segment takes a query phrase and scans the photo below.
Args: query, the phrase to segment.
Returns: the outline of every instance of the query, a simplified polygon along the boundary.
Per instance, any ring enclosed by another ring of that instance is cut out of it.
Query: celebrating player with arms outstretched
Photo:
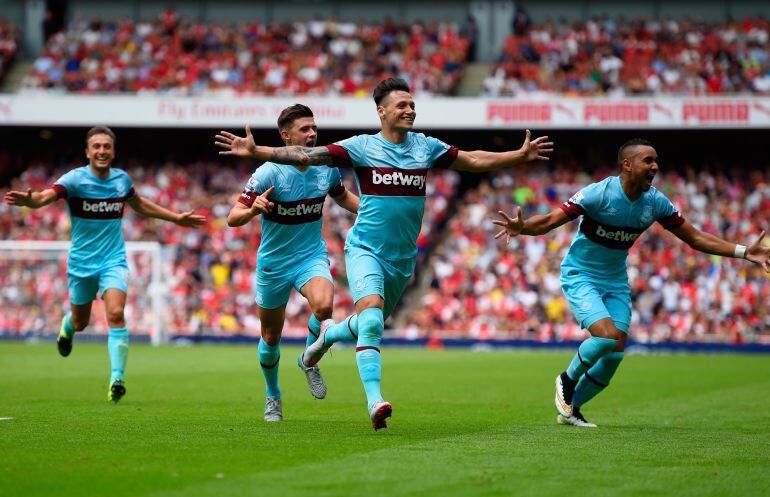
[[[582,215],[579,230],[561,266],[561,284],[571,310],[581,326],[589,331],[591,336],[583,342],[566,370],[556,378],[555,404],[559,414],[557,418],[558,423],[587,427],[597,426],[586,421],[579,409],[608,385],[624,356],[624,347],[628,334],[631,315],[631,297],[626,268],[628,250],[642,233],[656,221],[694,249],[710,254],[739,258],[761,265],[765,271],[770,271],[770,247],[761,247],[765,232],[749,247],[734,244],[697,229],[684,219],[665,196],[651,185],[658,171],[657,154],[651,143],[641,139],[633,139],[620,146],[617,160],[622,169],[621,173],[585,187],[557,209],[545,215],[537,215],[523,221],[520,207],[515,218],[500,211],[503,220],[492,221],[503,228],[495,237],[544,234]]]
[[[95,127],[87,132],[85,152],[90,164],[66,173],[50,187],[40,192],[9,191],[4,196],[8,204],[33,208],[45,206],[61,198],[66,199],[72,227],[72,244],[67,260],[69,294],[71,312],[64,316],[57,342],[59,353],[66,358],[70,353],[75,332],[83,330],[89,324],[92,302],[100,291],[105,304],[105,311],[108,324],[108,347],[111,364],[111,373],[107,399],[117,402],[126,392],[123,377],[127,358],[129,337],[124,315],[128,282],[128,269],[121,223],[125,202],[140,214],[172,222],[185,227],[200,227],[206,219],[192,212],[176,213],[160,206],[136,193],[131,180],[125,172],[111,167],[115,154],[116,137],[110,129],[105,127]]]
[[[285,307],[293,287],[307,299],[312,312],[308,324],[307,346],[311,344],[319,337],[321,322],[332,317],[334,291],[326,245],[321,237],[323,204],[327,193],[342,207],[353,213],[358,211],[359,199],[342,185],[339,171],[335,168],[324,167],[310,168],[306,165],[283,168],[273,163],[265,163],[255,171],[227,219],[229,226],[242,226],[258,215],[262,214],[262,238],[257,257],[256,299],[263,334],[258,349],[259,359],[266,382],[266,407],[264,419],[269,422],[283,420],[281,396],[278,380],[279,345],[285,318]],[[301,104],[296,104],[283,110],[278,119],[278,126],[283,141],[288,145],[314,147],[317,139],[317,129],[311,109]],[[317,365],[304,365],[300,358],[297,364],[305,372],[312,395],[320,399],[326,396],[326,387]]]
[[[361,194],[361,206],[355,224],[348,233],[345,248],[347,275],[355,303],[355,313],[338,324],[328,321],[323,322],[319,339],[304,351],[303,360],[306,365],[314,365],[335,341],[353,339],[357,340],[356,357],[360,376],[365,389],[370,417],[375,430],[386,427],[386,419],[392,412],[391,404],[383,400],[381,392],[381,354],[379,348],[386,318],[390,315],[411,277],[415,267],[417,251],[416,241],[420,231],[425,201],[427,175],[430,168],[445,168],[473,172],[485,172],[541,159],[553,149],[545,136],[531,141],[529,130],[522,148],[500,153],[482,151],[464,152],[433,138],[411,131],[416,117],[415,104],[406,81],[391,77],[379,83],[372,94],[382,127],[376,135],[359,135],[326,147],[293,147],[273,148],[256,145],[248,129],[246,138],[224,132],[216,137],[216,144],[226,150],[220,154],[244,156],[286,164],[307,165],[333,164],[342,167],[353,168]]]

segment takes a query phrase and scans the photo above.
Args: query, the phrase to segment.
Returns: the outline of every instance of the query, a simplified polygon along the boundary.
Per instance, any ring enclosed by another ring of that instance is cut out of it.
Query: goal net
[[[71,243],[65,241],[0,241],[0,333],[7,335],[38,337],[57,336],[62,318],[69,308],[66,260]],[[167,324],[164,318],[164,299],[167,292],[164,281],[161,246],[158,242],[127,242],[126,246],[129,269],[129,282],[127,302],[125,312],[126,322],[132,336],[146,335],[155,346],[167,341]],[[83,332],[90,334],[106,334],[108,329],[103,303],[98,297],[93,303],[90,324]]]

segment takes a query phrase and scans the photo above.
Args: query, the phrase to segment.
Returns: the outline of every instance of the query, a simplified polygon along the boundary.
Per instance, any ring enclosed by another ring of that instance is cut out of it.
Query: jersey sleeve
[[[137,195],[133,182],[128,174],[124,170],[123,174],[124,190],[126,192],[125,196],[125,200],[129,200],[133,198],[133,197]]]
[[[77,173],[75,169],[66,173],[57,180],[51,187],[57,193],[57,199],[65,198],[65,199],[71,196],[77,196],[77,188],[78,182],[76,177]]]
[[[273,171],[271,167],[263,165],[254,172],[246,184],[238,200],[242,204],[248,207],[252,206],[257,196],[261,195],[274,184]]]
[[[567,215],[570,220],[574,220],[578,217],[587,213],[590,214],[593,210],[596,203],[596,187],[597,183],[594,183],[585,187],[577,192],[567,201],[560,205],[561,210]]]
[[[358,135],[352,137],[327,146],[327,147],[333,158],[332,164],[337,167],[343,168],[360,167],[362,164],[366,145],[367,135]]]
[[[448,169],[456,159],[459,152],[458,147],[449,145],[438,139],[431,137],[426,137],[431,163],[433,168],[444,169]]]
[[[335,168],[329,168],[329,183],[330,187],[328,191],[328,194],[333,197],[337,197],[345,193],[345,186],[342,184],[339,169]]]
[[[665,195],[658,191],[655,201],[655,220],[668,230],[672,230],[677,228],[684,224],[685,220],[684,218],[669,199]]]

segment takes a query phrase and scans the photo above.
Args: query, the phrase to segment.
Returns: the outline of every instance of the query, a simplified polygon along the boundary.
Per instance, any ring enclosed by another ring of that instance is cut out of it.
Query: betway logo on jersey
[[[583,220],[580,226],[580,231],[590,240],[598,244],[608,248],[619,249],[629,249],[639,237],[644,232],[648,226],[641,228],[612,226],[598,221],[584,214]]]
[[[313,222],[320,220],[322,216],[323,207],[325,196],[295,201],[287,201],[273,200],[275,205],[272,211],[264,215],[264,219],[277,223],[292,225]]]
[[[367,168],[355,168],[361,189],[361,194],[383,196],[425,196],[428,169],[404,169],[375,167]]]
[[[597,236],[611,240],[623,242],[633,242],[641,235],[638,233],[629,233],[625,231],[621,230],[615,231],[607,231],[603,226],[599,225],[596,230],[596,234]]]
[[[126,197],[113,198],[107,199],[92,199],[73,197],[67,199],[72,216],[87,219],[98,219],[105,220],[122,218]]]
[[[277,214],[280,216],[300,216],[316,214],[316,215],[320,215],[322,211],[322,204],[317,204],[312,205],[304,204],[300,204],[295,207],[285,207],[279,203],[277,206]]]

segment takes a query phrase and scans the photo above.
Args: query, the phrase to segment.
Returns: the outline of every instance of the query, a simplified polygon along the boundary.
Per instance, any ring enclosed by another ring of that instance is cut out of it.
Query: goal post
[[[0,325],[7,334],[29,334],[42,337],[58,334],[62,315],[69,310],[66,265],[67,254],[72,243],[68,241],[0,240]],[[167,323],[163,313],[167,291],[161,243],[143,241],[138,242],[126,242],[127,261],[129,266],[128,295],[126,306],[126,321],[132,335],[147,335],[154,346],[168,342]],[[102,301],[97,298],[92,309],[91,322],[87,330],[96,334],[106,334],[107,330]]]

